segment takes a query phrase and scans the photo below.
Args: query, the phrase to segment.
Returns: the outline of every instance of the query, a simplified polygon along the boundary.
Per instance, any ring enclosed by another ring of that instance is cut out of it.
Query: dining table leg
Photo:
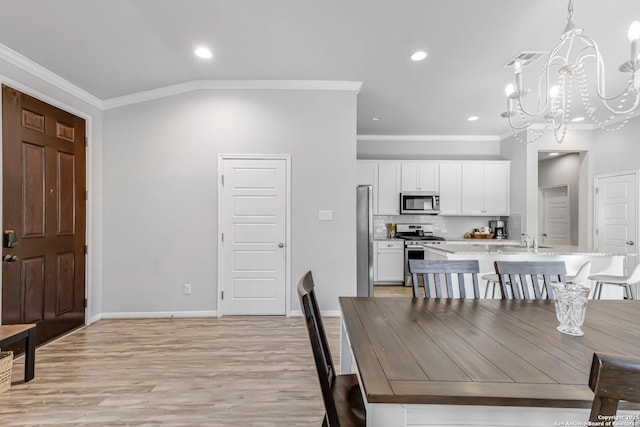
[[[354,370],[352,368],[353,358],[351,348],[346,330],[343,319],[341,316],[340,327],[340,374],[348,374],[353,373]]]

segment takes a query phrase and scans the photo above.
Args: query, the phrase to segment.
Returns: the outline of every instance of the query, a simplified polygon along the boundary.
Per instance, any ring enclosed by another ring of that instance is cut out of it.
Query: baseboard
[[[91,324],[100,320],[104,317],[101,316],[103,316],[102,314],[98,314],[94,316],[93,315],[90,319],[90,322]]]
[[[193,318],[214,317],[218,317],[218,314],[216,310],[210,311],[198,311],[156,312],[121,312],[103,313],[100,315],[102,319],[132,319],[155,318]]]
[[[321,315],[324,317],[340,317],[341,315],[341,311],[339,310],[321,310]],[[300,310],[291,310],[289,316],[292,317],[302,317],[302,311]]]

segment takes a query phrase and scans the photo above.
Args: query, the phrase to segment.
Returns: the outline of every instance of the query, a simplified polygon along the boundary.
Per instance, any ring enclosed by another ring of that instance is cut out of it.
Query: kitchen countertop
[[[438,245],[433,245],[430,249],[456,255],[480,255],[484,254],[491,255],[495,254],[516,255],[531,255],[554,256],[580,255],[595,256],[611,256],[620,254],[598,252],[597,250],[585,247],[564,245],[552,246],[541,245],[538,249],[526,248],[522,246],[515,246],[478,243],[476,244],[467,244],[445,243]]]

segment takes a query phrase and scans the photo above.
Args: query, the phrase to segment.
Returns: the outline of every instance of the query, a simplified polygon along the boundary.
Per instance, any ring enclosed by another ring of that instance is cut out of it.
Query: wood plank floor
[[[23,384],[23,361],[14,362],[13,387],[0,395],[0,426],[241,426],[245,427],[296,426],[320,427],[324,410],[303,318],[265,317],[227,317],[219,319],[177,319],[103,320],[37,350],[35,381]],[[333,352],[335,365],[339,366],[339,318],[325,318],[325,324]]]

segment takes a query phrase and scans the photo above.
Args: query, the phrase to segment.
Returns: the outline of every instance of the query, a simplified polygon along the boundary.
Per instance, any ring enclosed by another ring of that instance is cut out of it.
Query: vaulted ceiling
[[[196,80],[332,80],[364,82],[358,98],[358,133],[382,135],[501,135],[509,129],[499,114],[505,110],[504,87],[512,78],[512,72],[501,67],[519,51],[549,51],[556,44],[566,22],[567,1],[558,0],[184,0],[3,0],[0,12],[0,42],[103,100]],[[640,0],[575,0],[575,22],[597,41],[604,55],[612,90],[619,88],[626,78],[617,71],[618,65],[629,58],[628,25],[640,16]],[[201,60],[192,54],[197,45],[209,46],[215,56],[210,60]],[[415,50],[427,50],[428,57],[419,63],[408,59]],[[466,121],[472,114],[480,117],[475,123]]]

